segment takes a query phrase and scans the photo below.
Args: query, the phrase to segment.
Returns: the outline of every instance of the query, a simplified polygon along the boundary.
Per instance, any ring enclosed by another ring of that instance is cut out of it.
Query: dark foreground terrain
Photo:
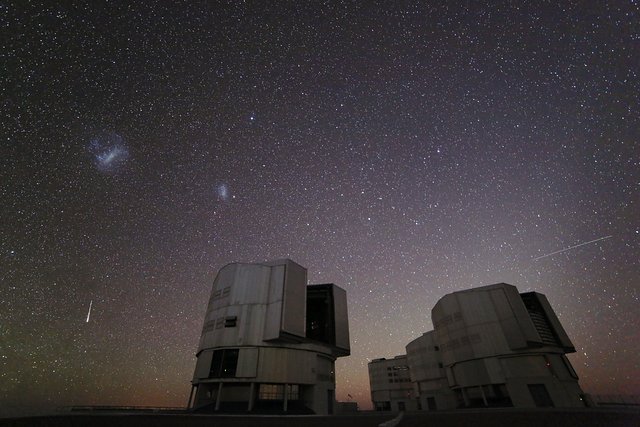
[[[196,427],[238,427],[242,426],[255,427],[297,426],[312,427],[374,427],[394,419],[399,414],[366,412],[352,415],[324,416],[239,416],[217,415],[113,413],[105,414],[66,414],[36,417],[0,419],[0,427],[10,426],[21,427],[78,427],[82,426],[109,427],[171,427],[175,426]],[[532,411],[522,410],[493,410],[426,413],[422,412],[407,413],[402,416],[398,423],[391,423],[399,427],[458,427],[462,426],[487,427],[640,427],[640,409],[597,409],[567,410],[557,409]]]

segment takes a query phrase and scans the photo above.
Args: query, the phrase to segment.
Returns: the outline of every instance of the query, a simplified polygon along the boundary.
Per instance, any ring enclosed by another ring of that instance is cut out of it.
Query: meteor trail
[[[537,257],[533,259],[534,261],[557,254],[570,250],[575,248],[593,243],[610,238],[613,236],[611,235],[603,237],[591,241],[585,242],[566,248],[547,254]]]
[[[91,299],[90,304],[88,312],[86,319],[86,323],[88,323],[90,319],[91,312],[92,306],[92,301]]]

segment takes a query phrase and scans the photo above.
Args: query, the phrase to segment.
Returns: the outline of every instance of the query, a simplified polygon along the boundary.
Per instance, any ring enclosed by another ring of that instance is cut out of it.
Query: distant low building
[[[520,294],[514,286],[502,283],[448,294],[438,301],[432,311],[433,329],[406,345],[407,362],[418,409],[429,410],[480,407],[585,407],[584,395],[578,383],[578,377],[565,354],[576,351],[545,296],[534,292]],[[372,384],[372,400],[377,409],[397,408],[391,395],[388,401],[379,401]],[[377,361],[372,361],[369,365],[371,382],[372,365]]]
[[[346,292],[333,284],[307,285],[307,270],[289,259],[256,264],[229,264],[219,271],[212,288],[198,349],[189,407],[195,410],[218,412],[270,412],[332,414],[335,409],[335,359],[350,354]]]
[[[335,413],[338,414],[353,414],[358,412],[358,406],[357,402],[349,401],[344,401],[340,402],[336,402],[336,409]]]
[[[413,410],[417,409],[417,405],[415,397],[414,388],[411,382],[409,367],[407,363],[407,356],[401,355],[390,359],[381,358],[372,360],[368,365],[371,394],[375,410],[380,411],[396,411]]]

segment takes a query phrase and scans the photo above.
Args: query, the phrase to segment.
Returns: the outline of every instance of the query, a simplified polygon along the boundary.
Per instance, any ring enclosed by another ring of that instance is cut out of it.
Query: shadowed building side
[[[436,344],[434,331],[430,331],[425,333],[420,337],[410,342],[406,347],[407,356],[411,379],[414,386],[419,408],[426,410],[435,410],[439,408],[452,408],[456,406],[455,394],[449,387],[445,371],[439,346]]]
[[[335,405],[335,359],[350,354],[346,291],[332,284],[307,286],[306,269],[290,260],[279,260],[258,264],[229,264],[220,270],[213,285],[197,354],[197,360],[189,403],[190,408],[203,411],[276,412],[331,414]]]

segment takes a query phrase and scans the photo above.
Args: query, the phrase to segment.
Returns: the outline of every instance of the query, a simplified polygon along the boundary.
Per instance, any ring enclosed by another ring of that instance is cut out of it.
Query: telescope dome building
[[[235,263],[222,267],[214,280],[197,353],[197,358],[189,404],[193,410],[210,412],[301,413],[332,414],[335,407],[335,359],[350,354],[348,318],[346,292],[334,284],[307,285],[307,272],[305,268],[288,259],[253,264]]]
[[[587,402],[578,382],[578,376],[565,354],[575,352],[574,346],[545,296],[536,292],[519,293],[516,287],[502,283],[446,294],[432,308],[431,317],[434,328],[406,345],[406,359],[417,407],[423,410],[493,407],[585,407]],[[409,405],[405,402],[408,394],[401,399],[390,393],[385,401],[380,399],[392,378],[371,366],[380,363],[377,359],[370,363],[370,371],[372,400],[376,408],[392,409]]]

